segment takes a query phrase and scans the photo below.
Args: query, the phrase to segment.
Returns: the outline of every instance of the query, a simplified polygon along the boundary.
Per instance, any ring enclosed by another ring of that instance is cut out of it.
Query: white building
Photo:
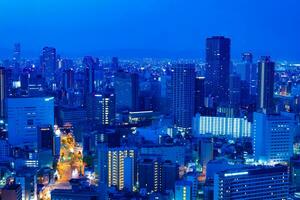
[[[200,135],[205,134],[211,134],[215,136],[227,136],[235,138],[246,137],[250,137],[251,135],[251,122],[248,121],[247,118],[235,118],[227,117],[205,116],[201,116],[200,114],[196,114],[196,115],[193,120],[193,133],[197,135],[200,134]]]
[[[32,149],[37,149],[37,126],[42,125],[48,124],[54,126],[54,97],[23,97],[21,98],[8,98],[7,101],[8,128],[8,140],[10,144],[14,147],[23,147],[27,146]]]
[[[268,162],[275,162],[275,163],[288,161],[292,155],[293,151],[293,134],[296,127],[296,122],[294,114],[290,113],[284,113],[268,115],[269,114],[254,112],[253,130],[253,134],[252,138],[253,142],[253,149],[255,158],[257,161]]]

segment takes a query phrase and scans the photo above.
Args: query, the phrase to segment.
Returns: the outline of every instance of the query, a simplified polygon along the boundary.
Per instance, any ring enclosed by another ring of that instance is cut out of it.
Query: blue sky
[[[142,56],[148,56],[160,54],[171,55],[178,55],[204,58],[205,38],[214,35],[224,35],[232,39],[232,57],[238,58],[243,51],[252,51],[256,57],[268,54],[275,58],[295,60],[300,60],[300,17],[299,13],[300,1],[296,0],[169,0],[0,0],[0,49],[4,52],[11,51],[14,42],[20,42],[24,51],[38,53],[43,46],[54,46],[63,55],[102,54],[100,53],[127,55],[138,53]]]

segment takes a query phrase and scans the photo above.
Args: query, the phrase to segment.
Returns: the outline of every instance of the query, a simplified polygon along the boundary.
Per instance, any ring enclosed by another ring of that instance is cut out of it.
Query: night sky
[[[232,58],[239,58],[242,51],[252,51],[256,57],[267,54],[277,59],[286,59],[300,61],[300,0],[167,0],[0,0],[0,52],[1,56],[11,55],[12,47],[15,42],[20,42],[25,55],[38,54],[43,46],[55,46],[58,52],[66,56],[82,56],[88,54],[127,56],[175,56],[204,58],[205,38],[214,35],[224,35],[232,39]]]

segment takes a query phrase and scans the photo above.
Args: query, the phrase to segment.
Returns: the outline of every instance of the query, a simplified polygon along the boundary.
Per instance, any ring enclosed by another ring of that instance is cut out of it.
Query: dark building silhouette
[[[5,114],[5,99],[7,95],[6,89],[7,89],[6,83],[7,85],[6,78],[6,72],[5,68],[1,67],[0,70],[0,118],[4,118]]]
[[[228,101],[229,84],[230,66],[230,39],[222,36],[215,36],[210,38],[207,38],[206,43],[206,64],[205,85],[206,97],[210,96],[214,98],[217,103],[227,103]]]
[[[56,69],[56,49],[52,47],[44,47],[42,51],[42,54],[40,59],[41,67],[42,72],[47,82],[50,82],[54,80],[54,76]]]
[[[271,61],[270,57],[268,56],[263,56],[259,62],[258,63],[258,92],[257,109],[265,113],[273,113],[275,108],[273,100],[274,84],[274,71],[275,63]]]
[[[179,128],[186,129],[190,129],[192,125],[192,118],[194,114],[195,100],[195,64],[177,64],[173,69],[171,77],[172,91],[172,100],[173,116],[173,120],[174,126]]]
[[[195,82],[195,112],[193,113],[201,113],[202,109],[203,111],[204,106],[205,90],[204,91],[205,86],[204,88],[205,77],[196,77]]]

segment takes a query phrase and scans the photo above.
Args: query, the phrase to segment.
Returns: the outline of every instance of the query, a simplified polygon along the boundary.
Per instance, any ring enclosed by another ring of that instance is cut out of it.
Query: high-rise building
[[[270,57],[266,56],[263,56],[265,57],[262,57],[258,64],[258,94],[257,109],[263,112],[268,113],[273,113],[275,108],[274,105],[273,99],[274,87],[274,71],[275,63],[271,61]]]
[[[95,92],[95,87],[94,83],[95,77],[95,70],[99,64],[97,60],[90,56],[85,56],[82,63],[85,71],[84,86],[84,96],[86,96],[94,92]]]
[[[5,114],[5,99],[7,95],[6,80],[6,72],[5,68],[1,67],[0,68],[0,118],[4,118]]]
[[[52,47],[44,47],[42,51],[42,54],[40,59],[41,67],[43,74],[45,78],[48,83],[54,80],[54,77],[56,69],[56,49]]]
[[[121,148],[108,148],[107,154],[108,162],[107,160],[108,178],[108,187],[116,186],[120,191],[126,187],[129,190],[133,190],[136,178],[136,153],[135,149],[131,148],[119,147]]]
[[[134,73],[131,74],[126,72],[120,71],[116,73],[115,77],[114,88],[115,86],[116,104],[116,110],[117,112],[121,112],[126,110],[133,111],[137,111],[139,106],[138,100],[139,94],[139,78],[138,74]]]
[[[216,98],[216,103],[227,103],[228,99],[229,86],[230,64],[230,39],[222,36],[216,36],[209,38],[207,38],[206,43],[206,62],[205,85],[206,97],[212,96],[210,97]]]
[[[44,124],[37,127],[37,129],[38,135],[37,133],[38,141],[38,149],[47,149],[51,150],[53,149],[54,139],[53,127],[52,125],[48,125]]]
[[[65,89],[69,89],[74,88],[75,80],[75,76],[74,71],[71,67],[71,69],[68,69],[64,70],[63,75],[63,86]]]
[[[140,189],[144,189],[148,192],[150,193],[157,192],[164,192],[168,190],[172,190],[174,189],[175,181],[177,180],[179,171],[178,170],[178,165],[169,161],[161,161],[160,159],[152,158],[147,158],[140,160],[138,163],[138,180],[140,188]]]
[[[241,80],[239,75],[237,74],[232,74],[230,75],[229,86],[229,102],[231,106],[235,108],[239,108],[241,104]]]
[[[99,180],[98,183],[100,193],[102,194],[100,200],[107,200],[108,198],[107,194],[108,178],[108,149],[107,144],[102,141],[97,145],[97,171],[99,175],[98,180]]]
[[[293,153],[293,137],[296,125],[295,115],[291,113],[268,114],[256,112],[254,113],[252,137],[253,143],[253,150],[256,161],[269,162],[273,162],[277,163],[282,162],[288,162]]]
[[[172,100],[173,120],[174,126],[180,129],[186,130],[187,129],[191,129],[192,125],[192,119],[194,114],[195,100],[195,64],[177,64],[173,69],[171,77],[172,91]]]
[[[100,99],[101,98],[100,102],[101,106],[100,119],[102,125],[114,125],[115,123],[115,96],[113,92],[105,92],[101,95]]]
[[[204,107],[205,92],[204,89],[205,89],[204,85],[205,81],[205,77],[196,77],[195,82],[195,112],[193,113],[201,113],[201,112]]]
[[[242,60],[245,67],[245,80],[248,84],[250,89],[249,92],[251,96],[256,96],[257,94],[257,66],[254,62],[253,64],[253,57],[252,53],[248,52],[246,52],[242,54]]]
[[[119,69],[119,62],[118,57],[114,57],[113,56],[112,61],[111,67],[113,71],[118,71]]]
[[[199,150],[200,164],[202,165],[203,173],[206,174],[207,163],[211,160],[213,160],[213,155],[214,147],[213,138],[211,137],[201,137],[199,143]]]
[[[115,96],[113,91],[107,90],[101,93],[97,93],[93,95],[91,95],[89,101],[91,101],[88,105],[87,110],[87,114],[89,119],[94,121],[96,124],[106,126],[111,126],[115,124]]]
[[[188,181],[177,181],[175,185],[175,200],[192,200],[192,182]]]
[[[13,60],[14,66],[18,69],[20,67],[21,55],[21,47],[20,43],[15,43],[14,46],[13,56]]]
[[[227,170],[216,173],[214,177],[214,200],[226,200],[233,199],[242,200],[259,199],[270,199],[277,200],[288,199],[289,193],[289,175],[287,166],[278,165],[269,167],[267,166],[262,166],[242,167],[239,169]]]
[[[23,147],[27,146],[31,149],[37,149],[38,145],[38,131],[37,127],[43,125],[51,125],[53,128],[54,122],[54,97],[26,97],[24,98],[20,97],[15,98],[7,98],[7,107],[8,129],[8,140],[11,145],[15,147]]]

